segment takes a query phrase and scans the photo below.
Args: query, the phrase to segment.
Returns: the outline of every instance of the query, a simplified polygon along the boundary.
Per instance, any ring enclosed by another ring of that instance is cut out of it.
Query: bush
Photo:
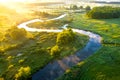
[[[14,65],[10,64],[8,67],[8,69],[10,69],[14,67]]]
[[[70,8],[71,9],[75,10],[79,8],[78,7],[77,5],[71,5]]]
[[[51,54],[50,52],[51,55],[56,57],[60,55],[60,51],[61,51],[59,46],[57,45],[55,45],[55,46],[51,48]]]
[[[15,80],[26,80],[31,73],[31,71],[30,67],[21,67],[18,71],[17,75],[16,73],[15,76]]]
[[[83,6],[78,7],[81,9],[83,9]]]
[[[63,45],[68,44],[74,41],[75,37],[75,36],[74,32],[70,29],[66,29],[68,30],[65,30],[57,35],[57,41],[56,41],[58,45]]]
[[[26,60],[22,59],[17,62],[20,63],[20,64],[24,62]]]
[[[91,9],[91,7],[90,6],[86,6],[85,9],[86,11],[90,11]]]
[[[90,11],[87,12],[87,16],[91,18],[98,19],[104,19],[115,18],[119,18],[120,17],[119,13],[120,15],[120,8],[119,7],[115,7],[106,6],[102,7],[95,7]]]
[[[10,33],[9,33],[11,38],[15,40],[19,40],[26,37],[27,31],[26,33],[25,29],[21,28],[23,29],[19,29],[16,27],[14,27],[10,29]]]

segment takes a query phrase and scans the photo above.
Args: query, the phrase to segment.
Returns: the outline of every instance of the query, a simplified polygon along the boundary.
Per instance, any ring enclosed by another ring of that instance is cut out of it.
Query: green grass
[[[62,28],[63,25],[70,23],[73,21],[73,17],[72,19],[71,15],[67,15],[67,16],[59,20],[53,20],[41,22],[37,22],[31,23],[26,26],[28,26],[32,28],[45,29],[58,29]],[[49,19],[50,19],[50,18],[49,17]]]
[[[59,28],[65,24],[63,23],[59,20],[50,20],[52,21],[40,22],[36,22],[28,24],[28,26],[32,28],[45,29],[55,29]]]
[[[85,16],[85,14],[73,14],[74,19],[73,23],[69,24],[74,28],[83,29],[84,30],[88,30],[101,35],[103,38],[103,42],[108,43],[115,43],[120,44],[120,32],[119,34],[120,26],[120,18],[114,19],[90,19]]]
[[[0,77],[6,78],[4,79],[7,80],[14,80],[14,77],[16,73],[17,75],[17,71],[22,67],[23,67],[29,66],[31,69],[31,74],[32,72],[31,76],[33,74],[42,68],[49,62],[50,62],[55,59],[62,58],[68,55],[73,54],[78,50],[84,47],[88,40],[88,37],[87,37],[83,35],[77,34],[76,37],[75,44],[70,44],[62,46],[59,46],[63,49],[62,50],[59,57],[54,57],[50,55],[50,51],[49,49],[56,45],[56,38],[58,33],[50,33],[43,32],[39,33],[34,33],[33,32],[34,38],[35,39],[29,40],[23,45],[15,49],[10,50],[5,52],[6,53],[0,53],[0,64],[3,64],[0,67]],[[20,56],[16,56],[19,54],[24,54]],[[12,67],[10,66],[13,65]]]
[[[96,53],[84,61],[80,62],[77,66],[75,66],[67,72],[60,78],[57,80],[119,80],[120,78],[120,68],[119,70],[120,66],[120,50],[119,52],[120,47],[110,46],[102,46],[102,48]]]
[[[120,78],[120,60],[120,32],[119,34],[120,28],[120,18],[114,19],[90,19],[86,17],[85,18],[85,14],[73,14],[74,18],[74,22],[70,24],[75,28],[80,28],[78,29],[88,30],[98,34],[102,36],[103,37],[102,46],[95,54],[83,61],[79,63],[75,66],[69,70],[67,70],[65,74],[57,80],[119,80]]]

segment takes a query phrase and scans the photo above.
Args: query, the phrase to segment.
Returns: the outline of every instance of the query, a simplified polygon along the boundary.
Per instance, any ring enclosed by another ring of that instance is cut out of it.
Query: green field
[[[37,22],[31,23],[26,26],[28,26],[32,28],[45,29],[62,29],[62,25],[63,26],[66,24],[68,24],[72,22],[73,21],[73,17],[72,19],[71,15],[67,15],[67,16],[61,19],[57,20],[52,20],[41,22]],[[58,16],[60,16],[59,14]],[[51,19],[50,17],[49,19]]]
[[[99,20],[95,19],[90,19],[85,16],[85,14],[81,14],[77,13],[79,14],[73,14],[74,19],[73,23],[69,24],[74,28],[83,29],[84,30],[88,30],[96,33],[102,36],[103,40],[103,43],[115,43],[120,44],[120,32],[119,34],[120,26],[120,18],[116,19],[97,19]]]
[[[62,58],[68,55],[73,54],[78,50],[83,48],[88,41],[88,37],[84,36],[85,35],[76,34],[75,39],[75,41],[73,43],[61,45],[59,46],[60,50],[59,56],[57,56],[51,55],[51,49],[56,45],[57,45],[56,41],[57,35],[59,33],[50,33],[43,32],[39,33],[28,33],[30,34],[34,37],[31,38],[25,37],[25,39],[20,40],[16,42],[14,41],[17,45],[19,41],[21,43],[20,47],[19,45],[13,48],[8,49],[3,52],[0,53],[0,64],[3,64],[0,67],[0,77],[4,78],[6,80],[11,80],[15,79],[15,75],[19,76],[21,77],[17,79],[24,79],[24,80],[28,78],[38,70],[44,67],[47,63],[53,61],[51,60]],[[23,69],[24,70],[28,69],[28,71],[30,67],[30,71],[28,75],[28,73],[23,74],[23,72],[21,73],[18,72]],[[9,37],[7,38],[11,39],[13,38]],[[5,44],[9,44],[8,42]]]
[[[71,24],[72,27],[75,28],[91,31],[98,34],[102,36],[103,40],[102,43],[102,47],[93,55],[84,61],[80,62],[77,66],[75,66],[71,69],[66,71],[66,73],[61,77],[57,80],[119,80],[120,78],[120,60],[120,32],[119,34],[120,28],[120,20],[119,18],[115,19],[90,19],[86,17],[84,13],[82,14],[73,14],[74,20]]]
[[[62,25],[63,27],[64,23],[62,21],[58,20],[57,21],[55,20],[50,20],[52,21],[40,22],[35,22],[27,25],[32,28],[43,29],[56,29],[61,28]]]
[[[37,14],[22,14],[18,13],[14,10],[12,10],[3,6],[0,6],[0,37],[0,80],[2,79],[9,80],[26,80],[30,78],[31,79],[32,74],[36,73],[37,71],[41,69],[50,62],[57,59],[62,59],[62,58],[75,53],[77,51],[81,49],[85,46],[88,41],[89,37],[80,34],[74,33],[76,35],[71,43],[71,37],[67,38],[70,40],[65,39],[69,36],[63,36],[66,32],[63,31],[62,35],[59,36],[61,36],[64,44],[61,44],[61,45],[57,43],[58,35],[59,33],[35,32],[34,33],[25,31],[24,29],[18,29],[16,26],[21,23],[26,21],[29,20],[37,18],[41,18],[45,20],[49,18],[53,18],[59,15],[64,12],[70,11],[68,10],[60,10],[54,11],[52,12],[56,14],[54,15],[47,15],[49,14],[43,12],[42,14],[38,12]],[[120,18],[112,19],[92,19],[88,18],[84,12],[80,13],[73,13],[75,12],[71,13],[66,17],[62,19],[54,21],[55,20],[49,21],[47,21],[43,23],[39,22],[28,24],[28,26],[34,28],[57,29],[61,29],[61,26],[65,24],[69,24],[69,27],[93,32],[94,33],[99,34],[102,38],[102,45],[100,49],[92,55],[85,60],[79,63],[75,66],[68,70],[66,70],[66,73],[61,76],[58,80],[120,80],[120,31]],[[63,40],[68,40],[66,44],[66,41]]]

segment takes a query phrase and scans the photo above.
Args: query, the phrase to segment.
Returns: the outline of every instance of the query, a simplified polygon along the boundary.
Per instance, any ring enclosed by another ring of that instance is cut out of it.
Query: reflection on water
[[[91,38],[90,36],[88,37],[90,37],[89,41],[85,47],[81,50],[77,52],[75,53],[77,54],[71,55],[60,60],[57,60],[51,63],[47,64],[44,68],[40,70],[32,76],[32,80],[54,80],[63,74],[64,74],[64,72],[68,69],[69,69],[73,66],[75,65],[81,61],[85,59],[91,55],[98,50],[101,46],[100,42],[98,41],[102,38],[100,36],[89,32],[91,34],[87,34],[87,31],[86,34],[86,35],[91,35]],[[80,34],[82,32],[80,31],[84,32],[86,31],[79,30],[81,31],[77,30],[79,31]],[[93,38],[92,35],[94,36]]]

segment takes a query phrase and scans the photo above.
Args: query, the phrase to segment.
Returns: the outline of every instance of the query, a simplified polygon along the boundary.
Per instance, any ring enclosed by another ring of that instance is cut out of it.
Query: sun
[[[0,3],[6,3],[19,2],[27,2],[32,0],[0,0]]]

